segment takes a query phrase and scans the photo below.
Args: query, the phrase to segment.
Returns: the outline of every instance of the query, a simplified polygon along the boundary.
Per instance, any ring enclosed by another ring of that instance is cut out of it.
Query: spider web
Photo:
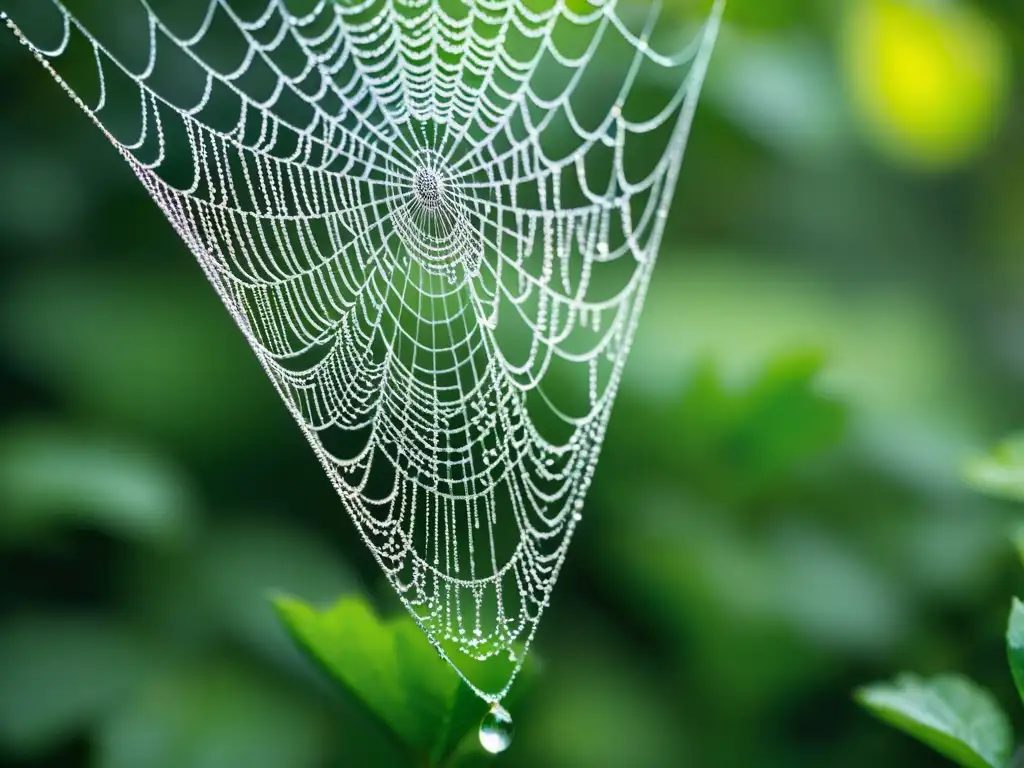
[[[399,596],[439,652],[483,699],[500,701],[519,671],[577,526],[651,274],[724,0],[719,0],[687,49],[655,37],[661,7],[551,0],[256,0],[120,1],[102,4],[1,0],[10,27],[114,144],[193,253],[310,443],[365,543]],[[511,661],[504,688],[484,691],[469,678],[470,662],[500,655]]]

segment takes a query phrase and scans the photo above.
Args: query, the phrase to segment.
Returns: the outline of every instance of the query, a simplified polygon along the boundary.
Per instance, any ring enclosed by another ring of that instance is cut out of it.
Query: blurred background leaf
[[[4,536],[43,535],[54,526],[73,524],[93,527],[111,534],[146,542],[173,541],[186,536],[191,522],[190,513],[195,506],[188,480],[169,462],[127,442],[74,431],[57,424],[28,423],[9,426],[0,438],[0,506],[6,511],[1,522]]]
[[[232,765],[265,768],[324,765],[330,755],[330,723],[325,715],[286,690],[242,669],[236,669],[230,661],[209,666],[178,670],[152,680],[102,722],[98,731],[96,764],[101,768],[176,768],[180,766],[215,768]]]
[[[1018,501],[1024,501],[1024,435],[1017,435],[1002,442],[987,456],[976,458],[967,464],[966,473],[968,481],[979,490],[992,495]]]
[[[1022,702],[1024,702],[1024,604],[1014,597],[1007,629],[1007,649],[1012,675]]]
[[[114,621],[97,617],[27,615],[9,619],[0,626],[0,736],[5,744],[20,754],[44,753],[51,744],[67,741],[83,728],[95,725],[122,702],[142,680],[154,672],[162,662],[152,642]]]
[[[968,4],[919,2],[915,0],[868,0],[851,4],[845,27],[845,60],[847,81],[866,130],[882,149],[896,159],[923,168],[945,170],[967,162],[987,145],[1002,116],[1007,97],[1009,54],[1005,40],[995,24]]]

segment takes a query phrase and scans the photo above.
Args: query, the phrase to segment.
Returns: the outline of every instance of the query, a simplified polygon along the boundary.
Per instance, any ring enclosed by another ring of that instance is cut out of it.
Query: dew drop
[[[514,728],[511,716],[498,702],[491,704],[491,709],[482,720],[479,731],[479,740],[484,749],[491,754],[498,754],[505,751],[511,744],[514,733]]]

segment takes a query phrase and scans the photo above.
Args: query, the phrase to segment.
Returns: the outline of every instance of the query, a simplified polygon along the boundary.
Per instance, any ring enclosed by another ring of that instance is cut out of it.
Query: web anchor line
[[[0,0],[0,18],[116,147],[197,260],[311,446],[372,557],[433,646],[502,722],[500,703],[516,679],[549,601],[582,511],[659,249],[694,113],[725,4],[718,0],[684,52],[660,51],[654,34],[662,22],[657,1],[639,27],[613,0],[593,4],[512,0],[363,0],[354,4],[320,0],[299,14],[287,0],[262,0],[259,11],[243,11],[235,0],[190,0],[191,24],[161,16],[149,0],[116,0],[116,15],[148,31],[133,53],[114,43],[117,33],[84,25],[61,0]],[[55,11],[56,27],[28,36],[20,13],[45,6]],[[504,662],[500,683],[475,680],[478,662]]]

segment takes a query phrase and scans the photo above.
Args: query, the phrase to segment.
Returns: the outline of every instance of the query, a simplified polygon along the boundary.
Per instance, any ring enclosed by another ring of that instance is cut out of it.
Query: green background
[[[1009,708],[1017,705],[1001,641],[1011,594],[1021,591],[1021,571],[1009,537],[1015,510],[977,496],[960,480],[963,463],[1024,421],[1024,9],[1015,1],[903,3],[928,24],[889,15],[896,0],[733,0],[695,125],[661,256],[580,529],[537,639],[534,682],[515,707],[516,743],[495,764],[565,768],[943,766],[943,759],[867,717],[851,700],[852,688],[908,667],[924,674],[960,669],[988,687]],[[321,604],[344,594],[365,594],[386,615],[398,610],[310,451],[191,257],[110,145],[10,35],[1,34],[0,59],[0,765],[201,768],[407,765],[378,722],[324,683],[277,624],[266,594],[277,588]],[[874,79],[872,61],[913,62]],[[873,23],[888,33],[864,36]]]

